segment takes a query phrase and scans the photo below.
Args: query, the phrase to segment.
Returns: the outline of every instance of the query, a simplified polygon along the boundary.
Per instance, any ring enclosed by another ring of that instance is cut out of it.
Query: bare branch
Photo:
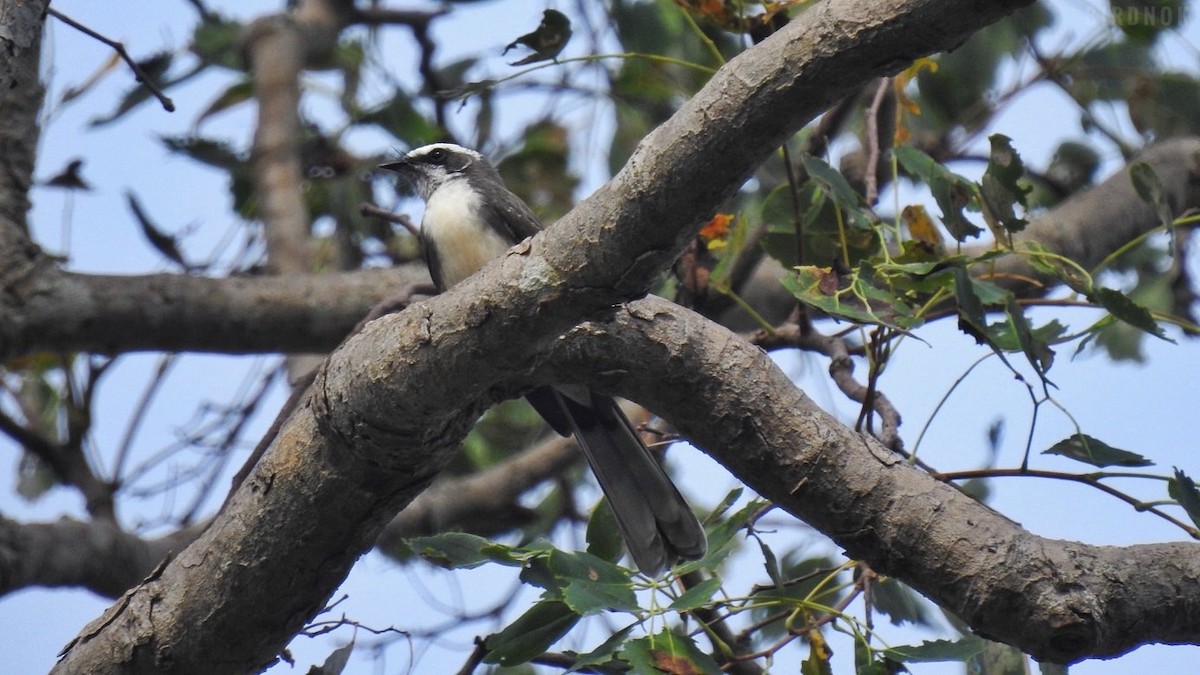
[[[163,92],[154,79],[145,72],[139,63],[129,55],[123,43],[109,38],[74,20],[53,8],[48,8],[48,13],[64,23],[115,50],[120,57],[130,68],[133,72],[137,81],[143,84],[160,102],[166,112],[175,112],[175,106],[172,100]]]
[[[8,292],[0,297],[0,313],[7,319],[0,323],[0,359],[37,351],[84,351],[113,354],[146,350],[238,353],[327,351],[337,345],[372,307],[400,291],[429,280],[424,267],[415,265],[387,270],[367,270],[337,274],[215,278],[167,274],[136,276],[85,275],[59,271],[43,256],[21,257],[17,246],[0,251],[0,263],[11,262],[13,270],[0,269],[0,279],[9,279]]]
[[[482,408],[523,388],[554,338],[583,317],[608,315],[618,303],[641,295],[717,207],[786,136],[864,80],[895,72],[916,56],[958,44],[970,33],[1028,2],[1019,0],[981,4],[964,13],[953,0],[885,0],[867,17],[858,1],[829,0],[804,13],[778,33],[729,62],[674,117],[646,138],[618,176],[551,228],[452,291],[369,324],[333,354],[318,376],[306,405],[299,406],[226,509],[200,538],[86,629],[58,665],[57,672],[78,672],[86,666],[155,670],[167,659],[177,671],[207,671],[218,657],[222,669],[249,670],[263,666],[313,616],[394,514],[426,487],[449,458]],[[822,441],[805,417],[773,404],[796,397],[772,395],[745,401],[731,419],[702,396],[687,397],[708,410],[704,423],[693,430],[705,441],[729,438],[729,452],[746,451],[746,457],[731,462],[742,476],[763,461],[753,415],[780,415],[797,445],[770,446],[789,462],[803,448],[821,450],[780,476],[808,478],[846,449]],[[853,434],[847,457],[873,462],[868,477],[884,483],[895,456]],[[891,537],[853,528],[839,530],[871,560]],[[713,348],[770,359],[725,333]],[[659,361],[639,374],[670,382],[673,362]],[[773,388],[795,391],[782,373],[753,369]],[[785,500],[798,484],[786,481],[769,492]],[[878,568],[906,572],[903,561],[885,560]],[[677,348],[679,341],[642,347],[648,352]],[[634,322],[657,324],[652,315],[640,314]],[[989,617],[965,612],[982,626]],[[193,629],[203,616],[205,631]]]
[[[116,598],[143,579],[159,561],[172,552],[179,552],[202,531],[206,524],[197,525],[157,539],[147,540],[121,530],[115,523],[102,521],[85,522],[64,518],[48,523],[22,524],[0,516],[0,596],[28,587],[83,587],[104,596]]]
[[[966,621],[975,631],[1015,646],[1041,660],[1065,664],[1082,658],[1116,656],[1148,642],[1183,644],[1200,642],[1200,544],[1189,542],[1120,547],[1096,546],[1039,537],[952,487],[918,469],[868,436],[857,434],[815,405],[759,350],[683,308],[651,296],[627,307],[606,324],[585,324],[567,336],[556,352],[550,377],[560,382],[581,379],[585,373],[607,373],[613,390],[640,401],[662,415],[757,492],[829,536],[855,558],[910,585]]]

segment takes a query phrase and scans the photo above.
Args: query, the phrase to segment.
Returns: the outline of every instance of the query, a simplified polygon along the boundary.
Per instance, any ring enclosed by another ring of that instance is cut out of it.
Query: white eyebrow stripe
[[[484,159],[482,155],[474,150],[450,143],[435,143],[416,148],[407,153],[406,157],[410,159],[417,159],[427,155],[434,150],[441,149],[449,152],[466,154],[478,160]]]

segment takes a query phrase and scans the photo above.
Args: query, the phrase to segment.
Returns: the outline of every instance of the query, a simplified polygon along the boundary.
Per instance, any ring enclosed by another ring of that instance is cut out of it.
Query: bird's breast
[[[492,260],[505,254],[512,244],[486,223],[478,195],[463,181],[456,181],[442,186],[430,196],[422,222],[423,235],[431,245],[441,273],[441,282],[447,289],[472,275]]]

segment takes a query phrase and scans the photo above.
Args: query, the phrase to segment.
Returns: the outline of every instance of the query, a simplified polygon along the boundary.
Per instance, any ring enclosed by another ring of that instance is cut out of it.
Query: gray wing
[[[505,189],[499,197],[488,202],[482,207],[492,212],[497,218],[490,222],[503,222],[509,230],[508,235],[514,244],[522,241],[537,234],[543,227],[528,205],[515,194]]]
[[[445,292],[447,288],[442,272],[439,255],[431,237],[421,236],[420,238],[424,253],[427,268],[434,283],[439,292]]]

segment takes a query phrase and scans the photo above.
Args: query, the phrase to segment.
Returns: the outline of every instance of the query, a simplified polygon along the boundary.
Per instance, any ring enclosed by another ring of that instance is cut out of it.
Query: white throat
[[[428,198],[422,224],[424,234],[437,252],[444,284],[448,287],[455,285],[476,272],[492,260],[505,254],[512,244],[492,228],[486,226],[482,216],[479,196],[470,186],[465,177],[460,176],[447,181],[437,188]]]

